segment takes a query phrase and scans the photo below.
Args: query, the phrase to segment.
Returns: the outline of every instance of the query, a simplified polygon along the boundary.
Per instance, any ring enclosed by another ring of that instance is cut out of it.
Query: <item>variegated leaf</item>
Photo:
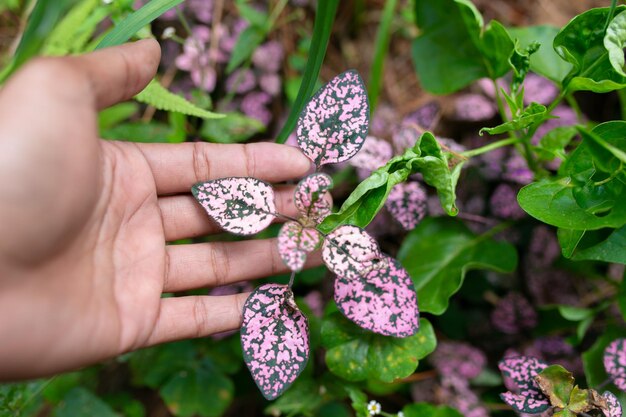
[[[351,69],[337,76],[319,90],[311,99],[299,117],[296,130],[298,144],[306,156],[310,158],[318,167],[325,164],[346,161],[356,154],[363,144],[368,131],[369,117],[369,105],[365,87],[358,73]]]
[[[512,382],[514,386],[508,388],[516,388],[520,389],[537,387],[533,378],[549,365],[536,358],[525,356],[519,356],[517,357],[505,358],[499,362],[498,366],[503,376],[507,379]]]
[[[305,367],[309,357],[309,346],[308,323],[306,318],[296,306],[291,290],[287,286],[276,284],[265,284],[254,291],[245,302],[243,313],[243,322],[241,330],[241,340],[244,359],[255,381],[265,398],[270,400],[279,396],[290,386]]]
[[[393,158],[393,150],[390,143],[382,139],[377,138],[373,136],[367,136],[365,141],[362,147],[359,151],[349,162],[350,165],[370,171],[376,170],[378,168],[385,165],[389,159]]]
[[[612,381],[616,387],[623,391],[626,391],[626,338],[621,338],[615,340],[607,346],[604,352],[603,362],[606,372],[612,379]]]
[[[282,226],[278,236],[278,245],[279,253],[284,263],[292,270],[297,272],[302,269],[306,260],[307,254],[315,250],[322,237],[316,229],[303,227],[299,222],[287,222]]]
[[[613,393],[609,391],[605,391],[602,395],[607,403],[608,409],[604,410],[606,417],[622,417],[623,411],[620,403],[617,397]]]
[[[273,188],[268,184],[255,178],[241,177],[230,177],[195,184],[192,188],[192,193],[212,218],[226,231],[243,235],[248,235],[256,233],[266,228],[274,219],[276,211]]]
[[[538,414],[547,410],[550,406],[549,399],[538,390],[527,389],[518,394],[508,392],[500,394],[501,399],[515,410],[521,413],[534,414]]]
[[[346,279],[357,279],[374,268],[384,266],[380,264],[385,261],[377,243],[369,234],[359,227],[351,225],[345,225],[339,227],[326,236],[322,249],[322,254],[325,265],[334,273]]]
[[[323,198],[325,192],[332,188],[333,184],[332,178],[328,175],[323,173],[314,173],[302,179],[297,185],[294,196],[294,201],[295,205],[302,215],[311,220],[313,224],[319,224],[331,211],[331,206],[329,201]]]
[[[375,268],[364,274],[358,279],[349,279],[338,276],[335,281],[334,296],[338,309],[348,318],[364,329],[387,336],[406,337],[413,335],[418,331],[419,321],[419,314],[416,294],[412,280],[404,268],[395,259],[388,257],[384,263],[383,267]]]
[[[417,225],[425,216],[427,207],[427,194],[423,187],[416,181],[397,184],[391,191],[385,203],[385,205],[393,218],[399,222],[405,230],[413,230]]]

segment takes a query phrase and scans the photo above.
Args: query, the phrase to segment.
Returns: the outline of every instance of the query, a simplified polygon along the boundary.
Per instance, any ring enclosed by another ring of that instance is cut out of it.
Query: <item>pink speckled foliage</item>
[[[243,235],[248,235],[256,233],[266,228],[274,220],[276,210],[273,190],[270,185],[258,179],[245,177],[229,177],[195,184],[192,188],[192,193],[211,217],[225,230],[232,233]]]
[[[298,272],[302,269],[307,258],[307,254],[315,250],[322,238],[321,234],[316,229],[303,227],[300,223],[291,221],[284,224],[281,229],[278,236],[278,247],[281,258],[285,264],[292,270]]]
[[[395,185],[391,191],[385,203],[385,206],[396,221],[397,220],[405,230],[411,230],[415,228],[420,221],[424,218],[427,208],[427,195],[425,190],[416,180]]]
[[[305,367],[308,361],[309,351],[308,323],[306,318],[297,307],[294,301],[292,292],[287,286],[276,284],[265,284],[254,291],[248,298],[244,306],[243,315],[243,324],[241,330],[241,340],[244,359],[257,385],[265,397],[270,400],[279,396],[292,384]]]
[[[326,236],[322,249],[322,255],[325,264],[332,272],[345,279],[358,279],[364,274],[374,268],[382,266],[383,256],[375,239],[362,229],[356,226],[350,225],[345,225],[339,227]]]
[[[605,399],[607,401],[608,409],[604,410],[606,417],[622,417],[623,411],[620,403],[617,397],[613,393],[609,391],[605,391],[602,395]]]
[[[512,390],[500,395],[503,401],[509,405],[518,412],[532,414],[537,414],[547,410],[550,406],[548,398],[541,392],[534,379],[541,371],[547,367],[547,364],[535,358],[523,356],[518,357],[506,358],[499,362],[498,366],[505,380],[505,385]]]
[[[337,276],[335,283],[335,292],[334,296],[338,309],[348,318],[364,329],[387,336],[406,337],[413,335],[418,331],[419,321],[419,313],[416,294],[412,280],[405,269],[394,259],[388,257],[381,268],[374,268],[362,275],[360,279],[353,279]]]
[[[294,204],[301,214],[316,224],[319,224],[331,211],[330,201],[324,199],[324,195],[333,185],[332,179],[329,175],[322,173],[315,173],[306,177],[299,182],[296,188],[294,196]]]
[[[369,117],[369,105],[365,87],[357,71],[349,70],[335,77],[318,91],[309,102],[299,117],[296,130],[298,144],[306,155],[318,166],[330,163],[336,163],[348,160],[358,152],[363,144],[368,131]]]
[[[621,338],[615,340],[606,347],[603,359],[604,367],[607,373],[612,379],[612,381],[617,388],[623,391],[626,391],[626,338]]]

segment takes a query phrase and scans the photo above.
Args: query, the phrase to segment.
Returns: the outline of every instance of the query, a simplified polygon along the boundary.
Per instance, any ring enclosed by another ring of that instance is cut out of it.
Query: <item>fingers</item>
[[[250,279],[260,278],[290,271],[284,264],[278,252],[277,245],[277,239],[263,239],[232,242],[215,242],[184,245],[173,245],[167,247],[167,272],[163,292],[175,292],[192,289],[225,285]],[[317,253],[313,253],[308,257],[306,267],[321,265],[321,256]]]
[[[62,60],[67,60],[85,76],[89,84],[96,108],[101,109],[111,105],[131,98],[142,90],[155,75],[160,59],[160,48],[158,42],[152,39],[148,39],[100,50],[95,52],[74,57],[60,58]]]
[[[166,241],[170,242],[180,239],[191,238],[221,232],[222,230],[208,215],[199,203],[190,195],[159,197],[158,202],[161,213],[165,237]],[[275,187],[275,199],[277,211],[281,214],[297,218],[298,212],[293,202],[294,186],[283,186],[281,187]]]
[[[240,328],[242,320],[242,310],[249,293],[244,293],[227,296],[192,296],[168,298],[162,299],[159,314],[152,333],[146,344],[148,346],[171,341],[208,336],[215,333]]]
[[[152,170],[158,194],[168,194],[184,192],[189,192],[192,185],[198,182],[227,177],[251,177],[270,182],[280,182],[304,176],[311,169],[311,161],[295,147],[271,143],[231,144],[196,143],[166,144],[160,144],[154,143],[138,144]]]

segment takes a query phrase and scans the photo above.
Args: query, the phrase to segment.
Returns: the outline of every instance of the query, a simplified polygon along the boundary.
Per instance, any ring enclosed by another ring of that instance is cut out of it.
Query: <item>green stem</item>
[[[611,8],[608,16],[604,26],[603,32],[607,32],[606,31],[609,25],[613,18],[617,5],[617,0],[612,0],[611,4]]]
[[[515,137],[511,137],[506,139],[500,140],[478,148],[463,152],[460,155],[464,157],[469,158],[483,154],[502,147],[519,143],[523,140]]]
[[[622,120],[626,120],[626,88],[617,91],[620,103],[621,115]]]
[[[565,95],[565,99],[570,106],[575,112],[579,123],[583,123],[583,115],[581,110],[576,100],[572,94]]]

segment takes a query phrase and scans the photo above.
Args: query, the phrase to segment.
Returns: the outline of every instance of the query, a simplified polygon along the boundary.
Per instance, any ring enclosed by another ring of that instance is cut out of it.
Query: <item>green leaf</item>
[[[234,393],[234,384],[230,379],[221,373],[218,369],[209,359],[205,359],[197,366],[188,368],[177,373],[162,386],[159,392],[170,412],[178,417],[186,417],[197,415],[204,417],[219,417],[227,410],[233,399]]]
[[[155,389],[160,387],[170,378],[175,374],[191,366],[195,366],[196,349],[191,341],[184,341],[156,346],[133,353],[129,362],[132,373],[133,384],[141,386],[146,386]]]
[[[225,114],[225,118],[208,120],[204,121],[200,134],[202,138],[211,142],[220,143],[235,143],[242,142],[261,132],[264,132],[266,128],[265,125],[256,119],[247,117],[240,113],[234,112]]]
[[[592,260],[616,263],[626,264],[626,226],[622,226],[622,227],[613,231],[606,240],[587,248],[575,252],[572,257],[573,260]]]
[[[414,40],[412,50],[413,61],[422,85],[427,91],[437,94],[449,94],[462,88],[482,77],[499,78],[511,69],[509,61],[514,49],[514,43],[500,23],[493,21],[484,29],[482,16],[469,0],[441,0],[437,1],[415,1],[416,22],[420,30],[420,35]]]
[[[306,378],[301,376],[284,394],[274,401],[265,409],[264,413],[273,416],[299,416],[303,415],[308,416],[313,416],[315,411],[323,404],[323,397],[319,395],[320,387],[310,378]]]
[[[54,28],[61,17],[72,3],[68,0],[59,0],[53,1],[39,0],[36,1],[27,21],[26,26],[15,53],[9,64],[4,67],[0,73],[0,83],[2,83],[16,70],[33,57],[39,53],[47,38]]]
[[[152,143],[163,143],[168,142],[168,138],[172,135],[173,131],[169,125],[159,122],[153,122],[148,123],[140,122],[132,122],[119,124],[109,129],[106,129],[101,132],[101,137],[110,140],[116,140],[133,142]]]
[[[317,228],[326,234],[341,225],[350,224],[364,228],[370,223],[383,206],[391,190],[395,185],[404,181],[412,174],[421,173],[425,182],[436,188],[442,205],[447,214],[454,216],[459,212],[456,206],[456,185],[464,162],[458,163],[450,172],[448,157],[442,150],[434,136],[429,132],[425,132],[418,140],[414,147],[406,150],[404,154],[392,158],[383,166],[374,171],[368,178],[361,182],[344,202],[338,212],[328,216]]]
[[[617,295],[617,300],[621,314],[622,314],[622,318],[626,321],[626,270],[623,275],[622,281],[620,285],[619,293]]]
[[[487,269],[503,272],[513,272],[517,263],[516,249],[510,244],[493,240],[489,235],[475,236],[461,222],[443,218],[427,218],[408,234],[401,246],[398,255],[398,259],[410,274],[415,284],[421,311],[439,315],[446,311],[450,297],[459,290],[468,271],[476,269]]]
[[[538,374],[535,378],[541,390],[549,398],[551,405],[561,408],[566,408],[569,402],[570,396],[574,387],[574,378],[571,372],[568,371],[560,365],[553,365],[546,368]]]
[[[404,407],[402,411],[405,417],[462,417],[461,413],[455,409],[444,405],[438,406],[432,404],[426,403],[413,403],[415,404],[410,404]]]
[[[105,36],[97,46],[96,49],[100,49],[113,46],[120,45],[127,41],[141,29],[170,9],[180,4],[184,0],[151,0],[142,7],[129,15],[123,20],[111,31]]]
[[[626,46],[626,13],[621,13],[613,18],[607,29],[603,42],[604,46],[608,52],[609,60],[615,71],[624,77],[626,77],[626,73],[624,71],[624,65],[625,61],[624,56],[624,49]]]
[[[509,28],[508,30],[512,38],[518,39],[522,48],[526,48],[534,42],[538,42],[541,46],[537,52],[533,54],[530,60],[530,69],[534,72],[547,78],[559,84],[572,68],[571,64],[567,62],[557,55],[552,46],[555,37],[559,31],[558,27],[543,25],[538,26],[532,26],[516,28]]]
[[[358,327],[338,313],[334,313],[324,321],[322,328],[322,343],[326,350],[326,364],[331,372],[349,381],[359,381],[367,379],[374,379],[386,382],[392,382],[397,379],[406,377],[414,372],[418,365],[418,361],[430,354],[436,348],[436,341],[433,328],[426,319],[420,319],[420,329],[415,335],[404,338],[387,337],[364,330]]]
[[[67,393],[63,399],[55,409],[52,414],[53,417],[90,417],[94,416],[103,417],[120,417],[120,415],[114,412],[112,408],[90,391],[81,387],[76,387]]]
[[[128,119],[138,111],[139,107],[137,103],[129,102],[124,102],[112,106],[99,112],[98,117],[98,126],[100,133],[104,130],[109,129]]]
[[[519,115],[509,121],[492,128],[484,128],[480,129],[479,134],[481,135],[485,133],[492,135],[521,130],[526,128],[544,119],[547,111],[546,107],[540,104],[533,102]]]
[[[570,21],[555,37],[553,46],[556,52],[565,60],[573,64],[573,68],[562,82],[564,88],[570,92],[580,90],[588,90],[600,93],[620,89],[626,87],[626,77],[615,71],[609,59],[609,53],[604,46],[605,24],[610,12],[610,8],[595,8],[581,14]],[[623,5],[616,9],[618,16],[626,9]]]
[[[582,308],[573,306],[565,305],[559,305],[558,308],[560,314],[566,319],[572,321],[580,321],[590,317],[594,315],[594,310],[587,308]]]
[[[545,223],[561,228],[581,231],[586,230],[593,230],[608,227],[617,228],[626,223],[626,204],[616,204],[610,212],[602,216],[597,216],[580,207],[573,195],[572,191],[574,187],[570,178],[566,177],[558,180],[549,180],[545,179],[528,185],[522,188],[518,195],[518,201],[521,207],[530,215]]]
[[[308,50],[308,59],[296,99],[292,106],[286,121],[276,139],[276,143],[284,143],[295,127],[298,119],[301,113],[311,96],[316,86],[320,69],[324,59],[334,20],[337,8],[339,4],[339,0],[326,0],[318,3],[315,19],[312,39],[310,47]]]
[[[561,247],[563,256],[569,259],[573,254],[576,248],[580,242],[586,230],[574,230],[559,228],[557,231],[557,235],[559,243]]]
[[[107,7],[102,5],[102,2],[98,0],[82,0],[76,4],[56,26],[48,37],[42,50],[43,54],[48,55],[66,55],[73,52],[79,52],[94,32],[98,24],[105,18],[108,13]]]
[[[208,111],[200,108],[182,97],[171,92],[164,87],[156,80],[152,80],[145,89],[134,97],[138,101],[150,105],[160,110],[182,113],[188,115],[208,119],[215,119],[224,117],[224,115]]]
[[[541,160],[548,161],[552,160],[556,157],[562,159],[566,159],[565,149],[576,135],[577,134],[577,130],[575,126],[560,126],[551,130],[542,137],[538,145],[534,148]]]
[[[367,398],[366,394],[359,390],[351,386],[347,385],[346,390],[348,394],[351,401],[351,405],[356,414],[357,417],[369,417],[370,415],[369,411],[367,407]]]
[[[239,36],[231,54],[226,70],[227,75],[231,73],[250,58],[254,51],[263,41],[267,35],[267,32],[260,27],[252,25],[243,30]]]
[[[368,96],[371,113],[374,113],[377,104],[381,86],[384,62],[388,52],[391,32],[391,27],[397,3],[397,0],[386,0],[384,8],[377,31],[374,49],[374,56],[370,67],[368,85]]]
[[[237,0],[236,3],[239,14],[247,21],[252,25],[260,27],[263,27],[267,25],[269,18],[267,13],[252,6],[247,4],[247,0]]]

